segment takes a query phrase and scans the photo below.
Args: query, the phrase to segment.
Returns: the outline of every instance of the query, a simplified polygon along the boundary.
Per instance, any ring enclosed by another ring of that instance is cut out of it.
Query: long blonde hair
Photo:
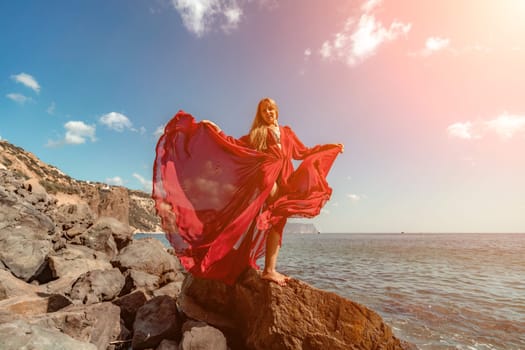
[[[279,113],[278,106],[274,100],[270,98],[262,98],[258,104],[256,114],[253,121],[249,134],[250,142],[254,148],[261,152],[267,148],[267,139],[268,129],[267,125],[263,119],[261,109],[264,102],[272,104],[276,111],[276,117],[278,121]]]

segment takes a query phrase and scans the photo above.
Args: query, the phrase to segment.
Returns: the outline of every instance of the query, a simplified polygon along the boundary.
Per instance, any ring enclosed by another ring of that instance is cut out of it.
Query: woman
[[[288,278],[276,271],[276,263],[285,223],[288,217],[312,217],[318,214],[332,192],[326,181],[326,176],[338,153],[344,151],[341,144],[318,145],[310,149],[304,146],[289,127],[279,127],[278,122],[278,108],[273,100],[266,98],[260,101],[249,134],[238,140],[224,134],[214,123],[207,121],[196,123],[192,116],[181,111],[169,122],[157,145],[153,184],[153,197],[167,237],[184,267],[197,277],[216,279],[231,284],[249,266],[257,268],[256,260],[265,254],[265,265],[261,278],[283,285]],[[303,161],[297,169],[293,169],[292,158]]]

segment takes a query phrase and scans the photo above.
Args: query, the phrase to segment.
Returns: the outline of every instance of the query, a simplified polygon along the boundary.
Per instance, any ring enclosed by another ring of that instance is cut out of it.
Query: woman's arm
[[[344,150],[344,145],[340,143],[339,144],[335,144],[317,145],[311,148],[305,146],[299,139],[291,129],[291,128],[287,126],[283,128],[286,129],[287,133],[290,138],[292,146],[292,155],[293,159],[302,160],[308,156],[315,153],[319,152],[320,150],[332,147],[339,147],[342,154]]]
[[[225,134],[220,128],[220,127],[213,122],[209,120],[202,120],[201,123],[208,125],[218,133],[218,134],[229,142],[238,146],[247,147],[249,147],[246,136],[244,136],[239,139],[237,139],[231,136]]]

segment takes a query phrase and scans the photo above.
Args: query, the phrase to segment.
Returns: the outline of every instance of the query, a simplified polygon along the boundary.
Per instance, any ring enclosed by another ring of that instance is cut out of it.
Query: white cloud
[[[304,52],[305,57],[307,57],[311,56],[312,52],[310,48],[307,48]]]
[[[65,144],[84,144],[88,139],[92,142],[96,142],[96,138],[95,134],[96,130],[96,125],[89,125],[81,121],[70,121],[66,123],[65,122],[64,127],[66,131],[65,135],[63,139],[55,140],[48,140],[46,147],[56,147],[61,146]]]
[[[362,5],[361,8],[364,12],[370,12],[375,8],[381,4],[382,0],[369,0]]]
[[[114,112],[110,112],[110,113],[103,115],[99,120],[100,123],[107,126],[110,129],[120,132],[124,131],[124,129],[129,129],[133,131],[137,131],[132,127],[132,124],[128,117],[120,113]]]
[[[165,125],[162,125],[158,127],[157,128],[154,132],[153,135],[157,138],[159,138],[164,132]]]
[[[525,115],[522,116],[518,115],[512,115],[507,113],[503,113],[494,119],[486,122],[488,129],[493,131],[497,133],[500,137],[507,139],[512,138],[516,134],[521,132],[525,132]]]
[[[470,139],[474,138],[472,127],[472,122],[458,122],[448,126],[447,130],[450,136],[459,138],[464,139]]]
[[[49,107],[48,106],[47,112],[48,114],[53,115],[55,111],[56,107],[55,101],[54,103],[53,101]]]
[[[145,191],[150,192],[152,191],[152,182],[151,180],[147,180],[143,177],[140,175],[136,173],[131,174],[140,182],[142,186]]]
[[[447,129],[450,136],[467,140],[480,139],[492,133],[497,135],[503,139],[510,139],[516,135],[521,134],[525,135],[525,115],[510,114],[505,112],[490,120],[470,122],[472,121],[458,122],[450,125]]]
[[[353,201],[356,202],[360,200],[361,200],[361,196],[360,196],[356,194],[347,194],[347,197]]]
[[[379,5],[381,1],[375,0],[370,0],[364,4],[361,8],[363,12],[358,21],[352,17],[348,18],[342,30],[334,35],[333,40],[327,40],[323,43],[319,52],[324,59],[339,60],[343,61],[349,65],[354,66],[375,55],[380,46],[389,41],[393,41],[402,35],[406,35],[411,30],[411,24],[398,21],[392,22],[388,28],[378,21],[372,12]]]
[[[117,176],[110,178],[106,178],[105,182],[109,185],[122,186],[124,185],[124,182],[122,178],[118,176]]]
[[[96,125],[88,125],[81,121],[68,121],[64,126],[66,130],[64,141],[67,144],[81,144],[85,143],[88,138],[93,142],[96,141],[95,133],[96,129]]]
[[[409,53],[408,56],[421,56],[426,57],[449,48],[450,43],[450,39],[435,36],[433,37],[428,37],[425,42],[425,47],[418,51]],[[455,52],[457,51],[450,47],[449,52]]]
[[[325,58],[330,58],[332,54],[332,49],[331,44],[327,41],[325,41],[322,46],[319,52],[322,57]]]
[[[30,102],[33,100],[29,97],[25,96],[21,94],[15,93],[9,93],[11,94],[7,94],[6,97],[22,105],[28,102]]]
[[[430,37],[426,40],[425,49],[431,52],[433,52],[441,50],[445,48],[449,45],[450,41],[450,39],[446,38],[434,37]]]
[[[235,0],[171,0],[172,6],[178,11],[182,18],[185,27],[191,32],[200,37],[210,30],[213,25],[218,22],[221,23],[223,30],[227,31],[236,28],[241,20],[243,12]]]
[[[24,73],[21,73],[16,75],[12,75],[11,78],[12,79],[18,83],[20,83],[32,89],[37,93],[41,92],[40,91],[40,86],[34,77],[28,74]]]
[[[223,30],[228,31],[232,29],[236,29],[238,25],[240,22],[242,14],[243,14],[242,9],[234,4],[234,6],[232,6],[224,10],[224,16],[226,17],[226,21],[227,21],[225,25],[223,25]]]

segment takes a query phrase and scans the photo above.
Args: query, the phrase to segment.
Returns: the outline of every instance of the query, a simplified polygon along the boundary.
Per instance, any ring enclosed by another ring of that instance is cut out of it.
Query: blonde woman
[[[289,127],[279,125],[279,112],[276,102],[269,98],[265,98],[260,101],[249,133],[238,140],[225,134],[213,123],[209,121],[197,123],[192,116],[181,111],[169,122],[157,145],[153,181],[153,197],[167,237],[184,267],[195,276],[220,280],[232,285],[245,269],[250,267],[258,269],[256,260],[265,255],[265,265],[260,277],[285,286],[288,277],[276,271],[277,259],[282,240],[282,233],[288,217],[315,217],[333,192],[326,182],[326,176],[338,154],[343,151],[343,144],[318,145],[312,148],[305,147]],[[303,160],[295,170],[291,159]]]

